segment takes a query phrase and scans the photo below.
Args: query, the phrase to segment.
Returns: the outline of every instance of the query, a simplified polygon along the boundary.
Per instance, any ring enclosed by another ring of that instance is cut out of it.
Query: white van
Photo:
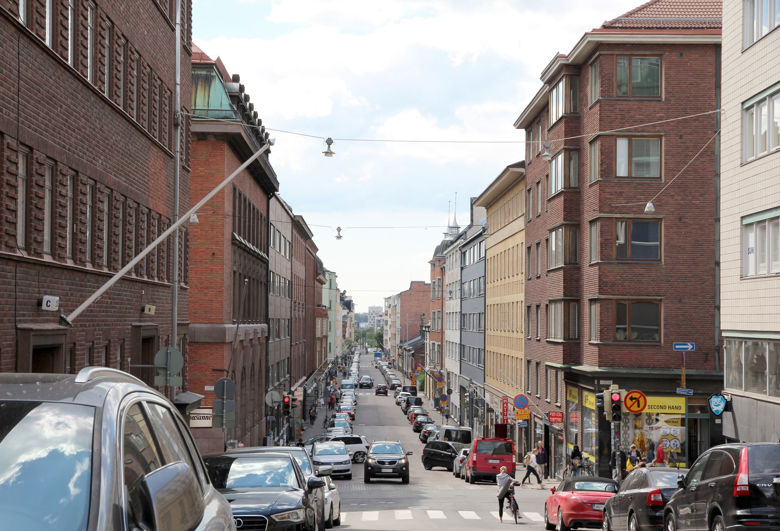
[[[437,434],[435,440],[440,441],[444,441],[452,443],[459,451],[463,448],[469,448],[472,441],[472,431],[470,427],[466,427],[450,425],[443,425]]]

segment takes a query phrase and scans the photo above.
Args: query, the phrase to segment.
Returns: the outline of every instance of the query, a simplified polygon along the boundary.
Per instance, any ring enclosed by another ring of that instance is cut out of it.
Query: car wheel
[[[631,513],[630,517],[629,518],[629,531],[640,531],[640,529],[638,521],[635,513]]]
[[[364,475],[364,483],[370,483],[371,478],[370,474],[366,473]]]
[[[408,473],[407,473],[402,476],[402,483],[404,484],[408,484],[410,479]]]
[[[366,456],[365,452],[356,452],[353,456],[353,462],[358,463],[363,463],[365,460]]]
[[[340,526],[341,524],[341,515],[340,510],[341,512],[340,504],[339,502],[338,511],[338,515],[333,521],[334,525],[336,526]]]
[[[725,524],[722,515],[716,515],[713,519],[710,527],[710,531],[725,531]]]
[[[423,460],[423,465],[426,471],[427,470],[431,470],[432,466],[428,461]]]
[[[565,523],[563,517],[561,509],[559,507],[557,515],[557,528],[555,528],[559,531],[569,531],[570,529]]]
[[[331,505],[329,515],[325,523],[325,527],[329,529],[333,527],[333,508]]]
[[[549,522],[549,519],[547,511],[547,506],[545,502],[544,515],[545,529],[549,531],[550,530],[554,530],[556,526]]]
[[[676,531],[677,529],[676,522],[672,513],[670,512],[665,515],[664,522],[664,531]]]
[[[475,483],[475,479],[472,473],[470,473],[467,479],[468,483],[473,484]]]

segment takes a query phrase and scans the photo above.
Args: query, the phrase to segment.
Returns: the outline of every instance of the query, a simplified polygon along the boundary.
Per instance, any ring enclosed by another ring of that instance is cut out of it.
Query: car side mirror
[[[307,481],[306,487],[308,492],[312,492],[314,490],[325,486],[325,480],[317,477],[309,477]]]
[[[155,529],[171,529],[178,528],[191,529],[198,525],[202,517],[204,509],[204,504],[199,484],[194,472],[183,461],[176,461],[160,468],[146,475],[142,483],[142,491],[153,520],[151,527]]]
[[[677,482],[678,488],[684,489],[686,487],[685,482],[685,475],[681,474],[679,476],[678,474]]]
[[[315,475],[320,477],[329,476],[332,474],[333,467],[328,465],[321,465],[316,471]]]
[[[550,492],[554,494],[556,490],[556,488],[554,485],[552,488],[551,486]]]
[[[410,451],[406,452],[406,454],[407,456],[412,455],[413,455],[413,452],[411,451]]]

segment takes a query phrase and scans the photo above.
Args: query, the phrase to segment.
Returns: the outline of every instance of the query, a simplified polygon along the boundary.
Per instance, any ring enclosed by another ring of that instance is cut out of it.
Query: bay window
[[[547,338],[555,340],[574,340],[578,339],[578,310],[577,301],[569,300],[559,300],[555,301],[550,301],[547,314],[548,318],[547,327]]]
[[[548,270],[563,265],[578,264],[578,228],[573,225],[565,225],[556,228],[550,231],[548,241]]]
[[[661,139],[657,137],[617,137],[616,142],[616,177],[660,178],[661,158]]]
[[[560,152],[550,160],[550,172],[548,197],[553,195],[566,188],[576,188],[578,185],[578,152],[574,151],[565,150]]]
[[[652,301],[628,301],[623,300],[615,302],[615,341],[635,341],[656,342],[660,341],[660,303]]]
[[[616,220],[615,232],[616,238],[616,260],[660,260],[660,222],[655,220]]]

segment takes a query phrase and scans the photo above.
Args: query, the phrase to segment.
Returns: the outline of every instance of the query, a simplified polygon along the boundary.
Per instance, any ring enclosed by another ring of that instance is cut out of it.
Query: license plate
[[[498,463],[501,461],[493,459],[488,459],[488,462],[491,463]]]
[[[384,468],[380,470],[382,471],[380,472],[385,473],[392,473],[393,471],[393,469],[389,468]]]
[[[593,504],[593,509],[597,511],[602,511],[604,508],[604,504]]]

